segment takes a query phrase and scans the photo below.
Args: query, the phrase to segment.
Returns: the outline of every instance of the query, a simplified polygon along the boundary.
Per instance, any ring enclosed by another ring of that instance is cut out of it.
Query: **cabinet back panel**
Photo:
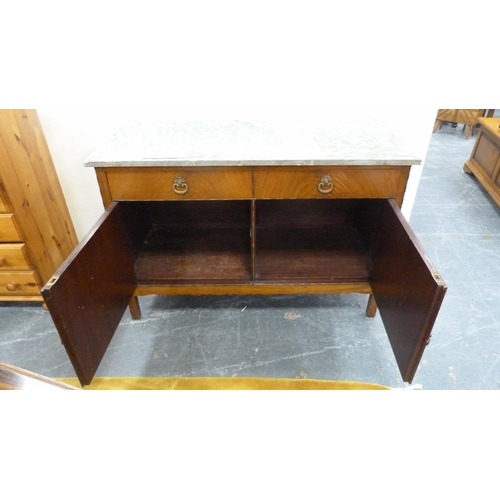
[[[357,204],[357,200],[256,200],[256,223],[258,228],[289,227],[295,228],[300,227],[322,227],[326,226],[351,224],[350,220]]]
[[[170,202],[166,202],[143,202],[151,226],[188,227],[245,227],[249,228],[251,219],[251,201],[200,201]]]

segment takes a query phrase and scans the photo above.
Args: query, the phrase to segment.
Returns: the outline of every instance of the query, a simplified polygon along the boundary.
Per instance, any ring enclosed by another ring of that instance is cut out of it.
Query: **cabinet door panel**
[[[396,204],[393,200],[380,200],[381,204],[380,211],[373,210],[371,216],[377,212],[376,230],[373,234],[371,286],[385,327],[400,370],[404,381],[411,382],[414,376],[426,345],[446,291],[446,285],[426,255],[417,238]]]
[[[113,203],[90,232],[41,291],[77,375],[82,385],[90,383],[121,319],[133,295],[135,287],[134,265],[138,255],[142,239],[139,207],[132,203]]]

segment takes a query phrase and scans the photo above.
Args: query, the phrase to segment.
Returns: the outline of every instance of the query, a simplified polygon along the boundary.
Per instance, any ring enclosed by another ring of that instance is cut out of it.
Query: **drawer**
[[[0,297],[3,295],[39,295],[39,289],[33,271],[7,272],[0,271]]]
[[[30,269],[26,252],[26,245],[23,243],[0,243],[0,271],[26,270]]]
[[[378,168],[373,167],[334,167],[303,169],[285,169],[262,171],[256,171],[254,179],[255,189],[255,195],[256,199],[317,198],[396,198],[404,192],[409,173],[409,167],[382,167]]]
[[[149,168],[144,167],[132,169],[122,168],[112,168],[106,170],[106,177],[112,200],[197,200],[232,199],[250,199],[252,195],[252,174],[250,170],[211,169],[200,167],[193,169]]]
[[[17,230],[14,220],[14,214],[0,214],[0,242],[21,242],[22,240]]]

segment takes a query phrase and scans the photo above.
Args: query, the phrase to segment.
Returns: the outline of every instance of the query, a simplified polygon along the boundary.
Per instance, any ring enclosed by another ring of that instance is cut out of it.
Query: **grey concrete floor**
[[[350,295],[243,297],[141,297],[142,319],[135,321],[126,313],[95,376],[244,376],[355,380],[378,383],[397,388],[408,386],[402,380],[379,315],[374,318],[365,317],[366,295]],[[424,389],[498,389],[500,384],[500,211],[474,177],[462,172],[463,163],[470,155],[476,135],[466,140],[460,124],[456,129],[446,124],[432,136],[410,222],[429,256],[441,273],[449,288],[413,384]],[[49,314],[38,304],[0,302],[0,360],[51,377],[71,377],[75,375]]]

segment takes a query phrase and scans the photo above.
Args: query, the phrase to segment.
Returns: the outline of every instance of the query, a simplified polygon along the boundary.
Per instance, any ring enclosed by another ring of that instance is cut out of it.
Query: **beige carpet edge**
[[[351,381],[337,381],[306,379],[286,379],[246,377],[233,377],[229,378],[221,377],[95,377],[90,385],[82,387],[86,390],[390,390],[391,388],[380,384]],[[80,388],[81,386],[77,378],[57,378],[58,381]]]

